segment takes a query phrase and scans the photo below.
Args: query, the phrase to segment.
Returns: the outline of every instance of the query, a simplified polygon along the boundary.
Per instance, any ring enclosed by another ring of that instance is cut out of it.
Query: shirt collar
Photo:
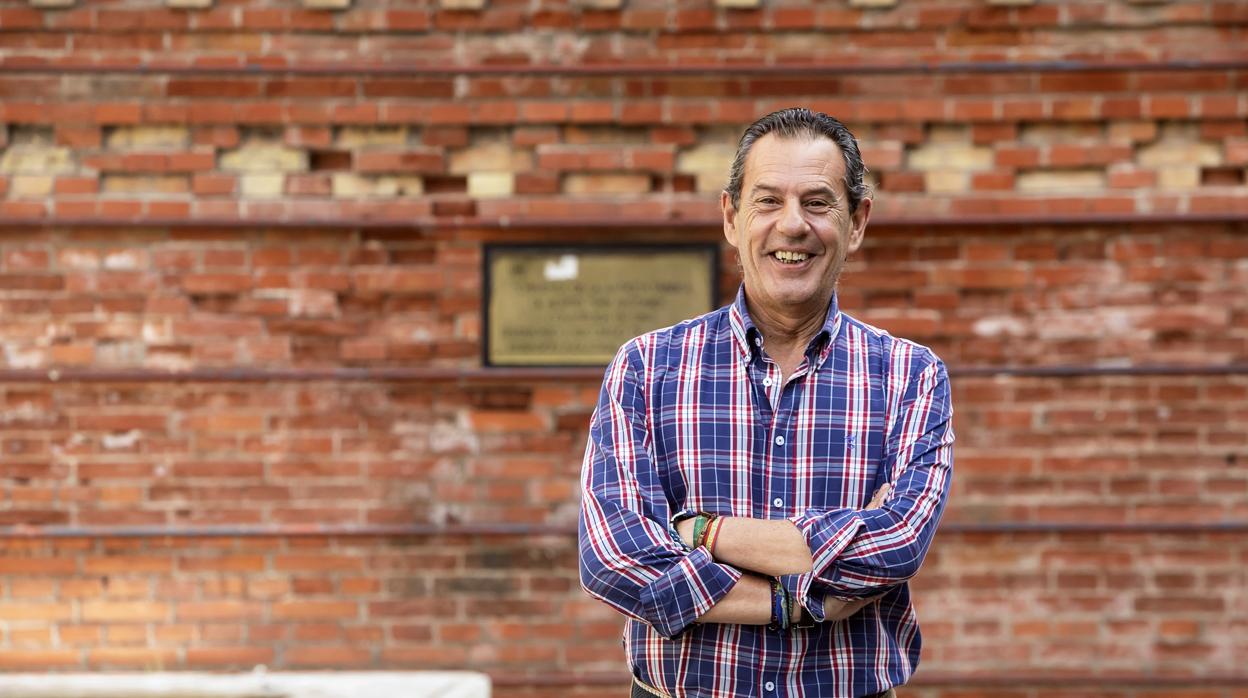
[[[742,355],[753,359],[761,352],[763,341],[761,332],[755,325],[748,312],[743,283],[739,288],[735,298],[729,309],[729,322],[736,345]],[[839,333],[842,317],[839,307],[837,295],[833,292],[822,327],[808,345],[805,353],[817,367],[826,359],[832,345],[832,339]]]

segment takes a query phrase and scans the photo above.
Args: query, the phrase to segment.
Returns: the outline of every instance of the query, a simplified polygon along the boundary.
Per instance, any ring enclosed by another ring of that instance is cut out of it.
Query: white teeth
[[[788,263],[796,263],[804,261],[810,256],[806,253],[802,252],[795,252],[780,250],[772,254],[780,261]]]

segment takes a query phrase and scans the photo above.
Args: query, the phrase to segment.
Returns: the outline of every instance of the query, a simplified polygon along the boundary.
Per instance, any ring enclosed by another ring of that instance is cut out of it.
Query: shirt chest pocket
[[[810,482],[805,498],[809,507],[817,509],[860,508],[868,503],[872,495],[887,479],[883,461],[885,454],[885,426],[883,412],[872,410],[857,414],[838,412],[828,415],[813,427],[812,438],[807,442],[810,450],[806,458],[796,458],[794,480]]]

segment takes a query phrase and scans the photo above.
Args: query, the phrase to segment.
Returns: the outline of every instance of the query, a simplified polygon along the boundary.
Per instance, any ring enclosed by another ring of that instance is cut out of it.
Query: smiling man
[[[945,367],[929,350],[847,316],[837,307],[836,284],[848,256],[861,246],[871,209],[858,142],[842,123],[824,114],[798,108],[768,114],[744,131],[721,201],[725,237],[738,253],[744,280],[734,302],[722,309],[634,339],[621,348],[606,373],[591,428],[582,474],[580,561],[583,588],[629,617],[623,638],[636,696],[830,696],[835,697],[886,696],[909,679],[919,660],[920,634],[907,582],[919,570],[945,505],[952,467],[951,403]]]

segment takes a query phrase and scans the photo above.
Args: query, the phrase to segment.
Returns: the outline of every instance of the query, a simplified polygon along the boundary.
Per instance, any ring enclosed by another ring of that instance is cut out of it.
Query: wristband
[[[706,514],[698,513],[694,519],[692,534],[692,540],[691,547],[696,548],[700,547],[706,528],[710,521]]]
[[[717,517],[708,525],[705,535],[705,545],[708,553],[713,560],[715,556],[715,549],[724,519],[724,517]]]
[[[715,514],[703,513],[699,513],[695,519],[692,538],[694,548],[705,546],[708,533],[712,523],[718,518]]]
[[[790,626],[788,597],[786,591],[778,578],[770,578],[772,601],[772,622],[769,627],[773,630],[782,632],[788,630]]]

